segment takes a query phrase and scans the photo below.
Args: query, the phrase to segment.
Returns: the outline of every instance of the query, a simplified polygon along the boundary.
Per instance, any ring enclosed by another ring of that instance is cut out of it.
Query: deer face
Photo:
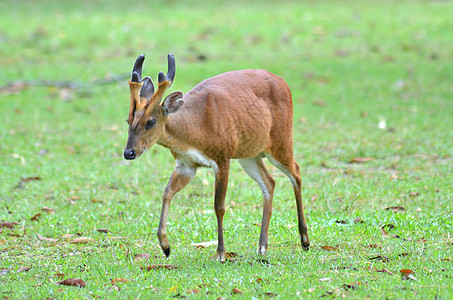
[[[136,60],[129,83],[130,91],[130,107],[128,120],[129,128],[128,139],[124,154],[125,159],[133,160],[142,154],[158,141],[163,134],[168,115],[177,112],[183,105],[183,100],[180,100],[183,96],[182,92],[174,92],[167,96],[161,105],[165,91],[171,86],[175,75],[175,64],[174,55],[168,54],[168,71],[166,76],[161,71],[158,76],[158,87],[156,91],[149,75],[142,80],[142,67],[145,56],[142,54]]]

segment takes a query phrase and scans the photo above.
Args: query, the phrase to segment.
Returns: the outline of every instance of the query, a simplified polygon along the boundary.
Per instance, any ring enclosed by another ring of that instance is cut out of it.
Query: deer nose
[[[136,152],[132,149],[125,149],[124,154],[124,158],[128,160],[132,160],[135,159],[136,155]]]

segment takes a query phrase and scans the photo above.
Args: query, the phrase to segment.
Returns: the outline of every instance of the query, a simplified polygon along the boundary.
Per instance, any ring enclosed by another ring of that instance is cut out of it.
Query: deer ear
[[[165,116],[167,116],[172,113],[175,113],[180,110],[184,103],[184,101],[180,99],[184,98],[183,97],[183,93],[181,91],[177,91],[170,94],[165,98],[161,106],[164,111]]]
[[[140,92],[140,97],[142,97],[148,100],[149,101],[151,97],[154,93],[154,86],[152,81],[150,77],[148,76],[146,76],[143,80],[143,85]]]

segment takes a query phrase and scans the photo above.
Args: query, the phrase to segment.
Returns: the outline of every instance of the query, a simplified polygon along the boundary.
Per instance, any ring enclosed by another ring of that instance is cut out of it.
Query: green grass
[[[129,298],[158,299],[164,297],[211,298],[321,297],[453,299],[453,158],[453,50],[451,38],[453,7],[451,1],[329,1],[301,3],[297,1],[270,2],[234,1],[204,4],[194,1],[142,2],[138,3],[83,1],[71,3],[55,1],[0,1],[0,87],[8,82],[46,80],[88,82],[104,77],[128,74],[138,53],[147,54],[144,71],[155,79],[158,72],[166,68],[165,56],[170,51],[176,55],[177,75],[172,89],[186,92],[201,80],[228,70],[261,67],[284,77],[293,91],[295,151],[303,172],[303,195],[312,246],[308,253],[300,249],[291,183],[269,164],[277,182],[270,231],[270,249],[263,262],[256,254],[262,201],[258,186],[233,162],[230,176],[225,223],[226,250],[239,254],[234,260],[223,265],[212,259],[216,246],[197,249],[190,244],[216,240],[216,224],[213,209],[213,172],[201,169],[192,183],[174,198],[170,212],[168,231],[173,254],[166,260],[158,245],[156,236],[161,204],[161,196],[174,165],[170,152],[157,146],[136,161],[126,164],[121,155],[127,138],[128,90],[127,79],[114,84],[71,90],[47,87],[0,90],[0,175],[0,220],[20,223],[12,229],[0,227],[0,296],[6,299],[43,298]],[[66,278],[82,278],[86,283],[85,289],[55,285]],[[179,269],[145,271],[141,267],[160,264],[176,265]],[[401,280],[401,269],[413,269],[416,280]],[[89,244],[70,244],[79,235],[93,239]],[[133,260],[139,252],[152,255],[149,261]],[[349,163],[353,158],[373,158],[365,163]],[[381,226],[394,225],[387,236],[382,235]],[[111,279],[126,278],[128,282],[112,286]],[[405,207],[404,211],[385,210],[395,206]],[[50,207],[56,212],[47,214],[42,207]],[[20,267],[31,267],[27,272],[17,272]],[[231,294],[236,287],[244,294]],[[323,246],[335,247],[333,251],[323,250]],[[30,219],[41,212],[37,222]],[[57,239],[54,243],[38,237]],[[39,180],[20,180],[38,176]],[[200,294],[187,293],[195,288]]]

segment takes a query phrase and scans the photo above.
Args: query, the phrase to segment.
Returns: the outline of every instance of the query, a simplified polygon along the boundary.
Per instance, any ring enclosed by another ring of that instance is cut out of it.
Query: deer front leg
[[[176,167],[173,172],[168,183],[163,195],[163,200],[160,221],[157,234],[159,241],[160,246],[167,257],[170,255],[170,245],[168,241],[167,236],[166,226],[169,209],[172,199],[174,195],[188,184],[194,176],[197,169],[180,163],[177,159],[176,163]]]
[[[215,200],[214,207],[217,220],[218,228],[218,242],[217,253],[219,261],[224,262],[226,254],[224,243],[223,230],[223,219],[225,211],[225,200],[228,182],[229,166],[229,161],[228,161],[218,165],[218,169],[216,174],[215,185]]]

